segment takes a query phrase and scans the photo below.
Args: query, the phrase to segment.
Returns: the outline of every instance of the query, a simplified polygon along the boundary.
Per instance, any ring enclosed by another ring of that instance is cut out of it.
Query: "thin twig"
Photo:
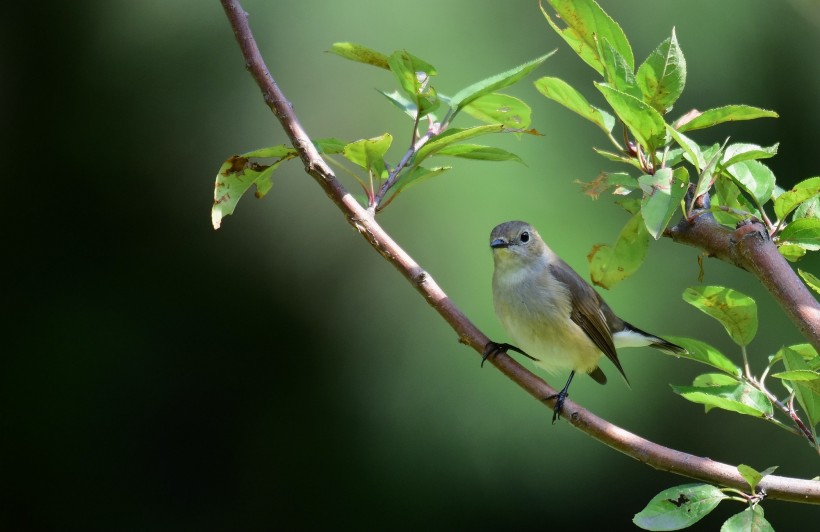
[[[441,123],[431,122],[426,133],[416,140],[415,133],[419,121],[417,116],[414,128],[414,140],[410,147],[395,168],[390,173],[386,181],[384,182],[375,196],[374,206],[372,207],[371,212],[377,211],[382,207],[381,203],[385,195],[397,182],[399,175],[422,147],[434,137],[439,134],[449,126],[449,122],[451,118],[451,111],[448,111]]]
[[[348,222],[362,234],[378,252],[400,272],[455,331],[460,342],[470,346],[481,356],[489,340],[452,302],[429,274],[418,265],[375,221],[371,213],[359,205],[337,180],[304,131],[290,105],[268,71],[257,47],[248,24],[247,17],[238,0],[221,0],[248,67],[261,90],[264,98],[279,120],[303,160],[307,173],[312,176],[344,214]],[[564,416],[572,425],[605,444],[629,456],[658,469],[742,490],[747,484],[735,467],[667,448],[635,435],[600,418],[567,399],[564,405]],[[761,480],[760,486],[767,491],[769,498],[816,504],[820,504],[820,482],[770,475]],[[504,353],[490,359],[492,364],[551,411],[555,400],[544,401],[545,397],[555,394],[555,390]]]
[[[388,177],[375,195],[374,209],[378,209],[384,196],[395,184],[398,179],[399,175],[416,154],[435,134],[429,130],[423,135],[409,148],[403,157],[396,166],[390,173]]]
[[[813,436],[810,429],[803,423],[802,419],[798,416],[796,411],[794,408],[794,404],[795,396],[793,391],[789,400],[788,411],[791,418],[797,426],[806,436],[814,447],[816,451],[820,454],[820,446]]]
[[[771,403],[793,421],[794,421],[788,407],[784,404],[771,392],[765,387],[762,380],[756,380],[747,376],[747,383],[765,395]],[[797,436],[806,436],[806,433],[800,429],[799,425],[793,426],[788,425],[777,419],[772,416],[766,419],[781,428],[788,431]],[[810,444],[814,441],[809,432],[808,437]]]

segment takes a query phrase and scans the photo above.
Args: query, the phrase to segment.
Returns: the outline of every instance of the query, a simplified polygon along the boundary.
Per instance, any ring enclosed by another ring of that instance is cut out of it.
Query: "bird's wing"
[[[625,373],[621,365],[614,345],[610,328],[602,311],[598,293],[572,269],[564,262],[561,267],[551,266],[553,276],[568,287],[571,301],[571,312],[570,317],[585,333],[602,352],[607,356],[626,379]]]

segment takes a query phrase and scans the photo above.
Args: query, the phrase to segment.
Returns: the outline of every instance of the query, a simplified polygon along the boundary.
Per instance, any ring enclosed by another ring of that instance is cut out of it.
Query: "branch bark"
[[[787,315],[809,342],[820,352],[820,305],[778,250],[763,224],[758,221],[747,221],[742,223],[734,230],[719,224],[710,213],[704,213],[691,220],[684,218],[665,232],[673,241],[693,246],[701,249],[711,256],[718,258],[752,273],[772,295]]]
[[[347,221],[365,237],[376,250],[401,273],[456,332],[460,343],[471,346],[480,356],[489,340],[455,305],[427,272],[416,263],[379,225],[372,214],[362,207],[345,189],[319,154],[298,120],[290,104],[272,77],[255,42],[245,13],[238,0],[221,0],[246,62],[246,66],[260,87],[265,101],[274,113],[300,155],[307,173],[312,176],[346,217]],[[603,443],[654,468],[713,483],[743,490],[749,488],[735,467],[660,446],[599,418],[568,399],[564,405],[564,418],[574,426]],[[769,475],[760,482],[760,488],[765,489],[769,498],[816,504],[820,504],[820,482],[815,481]],[[554,389],[503,352],[490,360],[493,365],[524,390],[548,407],[551,417],[553,401],[543,399],[556,393]]]

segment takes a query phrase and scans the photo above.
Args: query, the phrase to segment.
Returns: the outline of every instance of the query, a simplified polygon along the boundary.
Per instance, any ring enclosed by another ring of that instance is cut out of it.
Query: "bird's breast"
[[[495,276],[493,284],[494,305],[497,315],[514,344],[538,360],[536,364],[550,372],[568,369],[587,372],[595,368],[602,353],[581,328],[570,319],[571,304],[568,288],[553,278],[542,279],[537,276],[527,276],[517,272],[512,275]]]

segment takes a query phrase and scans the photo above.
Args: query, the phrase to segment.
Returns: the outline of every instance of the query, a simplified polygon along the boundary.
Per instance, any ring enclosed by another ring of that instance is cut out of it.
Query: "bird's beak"
[[[492,248],[505,248],[509,247],[509,242],[501,238],[498,238],[491,241],[490,246]]]

